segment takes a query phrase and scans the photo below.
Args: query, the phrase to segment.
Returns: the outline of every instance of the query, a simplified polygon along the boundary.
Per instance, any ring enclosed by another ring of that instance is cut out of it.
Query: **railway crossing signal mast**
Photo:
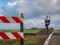
[[[49,13],[50,15],[50,11],[47,16],[43,19],[45,19],[45,25],[47,32],[49,32],[48,28],[50,24],[50,17]]]

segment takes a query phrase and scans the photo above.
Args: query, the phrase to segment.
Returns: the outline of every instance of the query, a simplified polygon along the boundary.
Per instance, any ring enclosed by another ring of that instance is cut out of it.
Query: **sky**
[[[31,27],[44,28],[45,27],[44,23],[45,25],[44,20],[44,18],[47,14],[48,16],[48,11],[50,11],[50,14],[49,14],[51,17],[51,25],[50,23],[49,27],[52,27],[56,29],[56,30],[59,29],[60,29],[60,0],[7,0],[3,1],[5,0],[0,0],[0,16],[20,16],[21,13],[24,13],[25,18],[23,20],[24,24],[24,28],[30,29]],[[0,23],[0,29],[20,29],[20,25],[15,23],[6,24]],[[7,26],[8,24],[8,28]]]

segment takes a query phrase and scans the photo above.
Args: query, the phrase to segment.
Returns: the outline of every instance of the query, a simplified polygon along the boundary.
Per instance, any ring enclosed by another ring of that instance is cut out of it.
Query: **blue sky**
[[[48,16],[48,12],[50,9],[51,23],[49,27],[54,27],[56,29],[60,29],[60,0],[7,0],[3,1],[5,0],[0,0],[0,16],[3,16],[1,15],[6,16],[18,16],[23,12],[25,17],[23,21],[24,21],[24,28],[28,28],[35,27],[43,28],[44,26],[44,18],[47,14]],[[0,29],[20,29],[19,24],[11,24],[13,23],[9,24],[0,24]],[[8,27],[6,26],[8,25]]]

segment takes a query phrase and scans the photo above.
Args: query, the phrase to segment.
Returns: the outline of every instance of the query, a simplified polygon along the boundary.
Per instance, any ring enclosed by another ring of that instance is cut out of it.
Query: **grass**
[[[38,32],[40,33],[38,34],[45,34],[49,33],[49,34],[53,32],[55,30],[50,30],[47,32],[46,30],[42,30]]]
[[[0,30],[0,32],[20,32],[20,30]]]
[[[37,33],[42,30],[24,30],[24,33]]]
[[[19,44],[20,40],[17,40],[15,39],[16,40],[12,39],[14,40],[6,39],[4,40],[0,39],[0,45],[21,45]]]
[[[24,33],[37,33],[41,30],[24,30]],[[0,32],[20,32],[20,30],[0,30]]]
[[[28,45],[43,45],[44,43],[47,38],[46,36],[40,36],[36,37],[32,37],[25,39],[25,43],[23,44]]]

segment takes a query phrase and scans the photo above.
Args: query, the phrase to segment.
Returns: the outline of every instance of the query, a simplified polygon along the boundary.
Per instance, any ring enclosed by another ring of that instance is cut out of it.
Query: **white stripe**
[[[0,23],[5,23],[1,20],[0,18]]]
[[[16,39],[16,37],[10,32],[5,32],[6,35],[11,39]]]
[[[24,38],[23,33],[24,32],[18,32],[19,35],[23,38]]]
[[[12,23],[16,23],[13,19],[12,17],[5,17]]]
[[[1,37],[0,35],[0,39],[4,39]]]
[[[52,36],[54,32],[52,32],[47,39],[44,44],[44,45],[48,45],[49,41]]]

